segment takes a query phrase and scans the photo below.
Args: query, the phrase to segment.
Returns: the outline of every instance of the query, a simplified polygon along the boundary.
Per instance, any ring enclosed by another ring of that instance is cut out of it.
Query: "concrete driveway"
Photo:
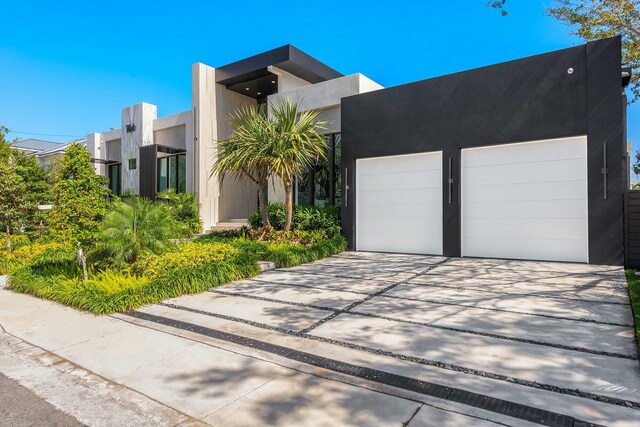
[[[61,305],[0,289],[0,371],[88,425],[113,425],[115,413],[140,425],[300,426],[496,426],[581,426],[592,425],[637,426],[640,419],[640,375],[625,277],[621,268],[557,263],[468,259],[348,252],[295,268],[274,270],[196,295],[182,297],[111,317],[93,316]],[[76,405],[78,394],[87,402],[89,390],[98,404]]]
[[[204,339],[220,339],[219,332],[231,332],[233,336],[221,338],[232,345],[260,348],[261,353],[323,370],[324,375],[341,375],[348,381],[362,381],[369,387],[389,394],[447,408],[457,413],[510,425],[573,425],[577,422],[631,425],[640,419],[640,372],[625,278],[622,268],[561,263],[475,259],[448,259],[442,257],[350,252],[294,268],[268,271],[253,279],[240,281],[199,295],[183,297],[137,311],[137,320],[185,331]],[[427,409],[423,420],[419,411],[408,425],[430,425]],[[256,405],[258,401],[239,403],[234,411]]]

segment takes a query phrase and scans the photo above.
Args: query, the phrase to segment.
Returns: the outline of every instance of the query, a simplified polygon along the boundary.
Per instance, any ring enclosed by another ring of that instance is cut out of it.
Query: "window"
[[[340,205],[341,201],[341,133],[327,135],[328,151],[326,159],[319,159],[315,165],[296,182],[296,190],[295,199],[297,204],[320,207],[334,205]]]
[[[114,195],[121,195],[121,164],[119,163],[117,164],[112,164],[108,166],[108,170],[109,188]]]
[[[182,193],[186,192],[186,154],[177,154],[157,159],[157,191],[160,192],[167,190],[172,190],[177,193]]]
[[[128,160],[128,169],[131,170],[135,170],[137,167],[137,159],[135,158]]]

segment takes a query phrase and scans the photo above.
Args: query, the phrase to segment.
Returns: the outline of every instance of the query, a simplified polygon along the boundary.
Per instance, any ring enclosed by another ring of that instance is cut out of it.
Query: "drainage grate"
[[[126,313],[133,317],[165,325],[243,346],[260,350],[292,360],[355,377],[421,394],[448,400],[477,408],[546,426],[569,427],[579,426],[602,427],[569,416],[464,390],[424,381],[371,368],[351,364],[250,338],[213,329],[186,322],[136,311]]]

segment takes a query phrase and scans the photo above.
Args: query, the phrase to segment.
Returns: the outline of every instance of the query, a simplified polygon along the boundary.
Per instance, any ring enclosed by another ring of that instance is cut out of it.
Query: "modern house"
[[[87,135],[87,146],[94,160],[97,172],[110,178],[110,187],[116,194],[127,190],[153,199],[160,190],[171,189],[178,192],[195,192],[205,229],[230,221],[247,218],[257,207],[257,195],[253,183],[225,179],[222,188],[210,172],[215,160],[216,142],[229,137],[233,131],[227,121],[234,109],[244,105],[256,105],[266,103],[276,94],[291,97],[299,101],[303,109],[322,109],[321,119],[329,123],[327,137],[332,148],[329,164],[324,164],[324,171],[311,171],[307,182],[299,181],[296,199],[300,202],[324,205],[340,203],[339,173],[341,169],[336,163],[340,149],[340,104],[342,98],[382,88],[361,74],[345,76],[290,45],[276,49],[217,68],[200,63],[192,66],[192,109],[175,115],[158,118],[156,106],[145,103],[137,104],[123,109],[121,116],[122,125],[120,129]],[[273,183],[269,188],[269,200],[284,200],[284,193],[280,185]]]
[[[229,115],[236,107],[269,103],[275,95],[297,99],[304,109],[320,109],[322,118],[329,122],[330,157],[297,183],[296,203],[341,206],[344,232],[352,249],[441,255],[570,261],[604,264],[623,264],[623,193],[629,186],[625,88],[630,74],[621,70],[621,40],[617,37],[527,58],[385,89],[361,74],[343,75],[289,44],[218,68],[199,63],[192,66],[192,109],[158,119],[156,106],[144,103],[122,109],[120,129],[87,135],[87,145],[99,173],[109,177],[113,192],[129,191],[152,198],[165,188],[196,193],[205,229],[226,221],[245,218],[257,207],[254,185],[227,178],[222,187],[209,175],[216,156],[216,141],[230,137]],[[284,194],[277,182],[269,186],[269,200],[282,200]]]

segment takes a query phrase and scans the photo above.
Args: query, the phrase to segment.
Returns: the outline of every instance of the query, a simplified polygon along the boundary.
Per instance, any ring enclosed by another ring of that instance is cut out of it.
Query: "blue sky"
[[[290,43],[345,74],[360,72],[387,87],[581,44],[582,40],[568,34],[568,30],[553,18],[544,16],[544,2],[539,0],[511,0],[507,17],[485,6],[486,0],[366,2],[335,1],[311,2],[254,2],[111,0],[107,2],[4,1],[2,8],[4,18],[0,27],[0,123],[17,132],[79,136],[120,126],[120,109],[142,101],[157,104],[159,116],[191,109],[191,64],[197,62],[218,66],[285,44]],[[640,141],[639,102],[628,109],[629,137],[634,142]],[[9,137],[36,138],[64,141],[72,138],[11,133]]]

